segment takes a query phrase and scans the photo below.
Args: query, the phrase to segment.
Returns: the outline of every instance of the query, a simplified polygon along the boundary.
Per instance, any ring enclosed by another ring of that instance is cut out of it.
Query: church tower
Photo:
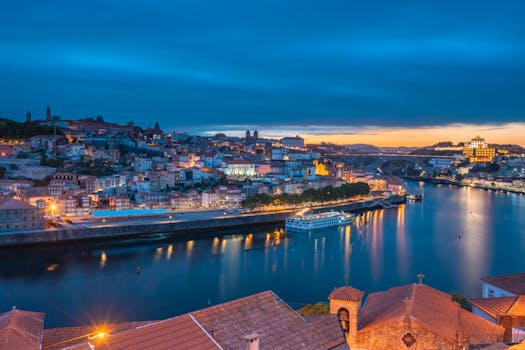
[[[50,108],[51,107],[47,106],[45,118],[45,121],[49,123],[50,121],[51,123],[51,113]]]
[[[26,123],[30,123],[32,119],[31,113],[29,109],[28,112],[26,114]]]
[[[330,314],[337,314],[338,317],[346,336],[347,343],[351,348],[355,347],[357,340],[357,335],[359,320],[359,315],[361,308],[364,292],[351,287],[346,286],[344,287],[335,288],[329,296]]]

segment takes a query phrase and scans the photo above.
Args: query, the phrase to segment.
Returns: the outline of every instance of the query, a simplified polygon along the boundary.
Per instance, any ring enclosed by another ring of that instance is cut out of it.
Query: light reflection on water
[[[164,318],[264,290],[272,289],[294,308],[306,303],[324,300],[335,286],[348,284],[368,292],[417,281],[416,274],[425,273],[425,282],[445,291],[455,291],[474,296],[479,295],[480,287],[479,277],[525,270],[525,261],[521,258],[525,249],[525,197],[498,194],[476,189],[441,187],[417,184],[410,184],[409,191],[425,194],[423,202],[408,203],[397,208],[368,212],[358,216],[352,225],[310,232],[284,232],[281,228],[250,228],[246,231],[216,232],[208,238],[188,240],[170,238],[152,241],[138,239],[120,242],[0,251],[0,310],[8,310],[15,304],[18,308],[46,312],[46,326],[85,324],[87,319],[134,320]],[[141,269],[140,276],[135,272],[138,265]]]

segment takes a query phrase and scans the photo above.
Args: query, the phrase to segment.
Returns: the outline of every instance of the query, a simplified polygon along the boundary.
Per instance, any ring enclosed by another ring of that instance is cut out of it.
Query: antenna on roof
[[[419,284],[422,284],[423,282],[423,278],[424,280],[425,275],[421,273],[420,272],[417,276],[419,280]]]

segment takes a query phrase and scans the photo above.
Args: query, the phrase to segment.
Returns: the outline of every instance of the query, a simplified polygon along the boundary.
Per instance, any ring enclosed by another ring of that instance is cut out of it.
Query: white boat
[[[343,212],[324,212],[326,213],[312,214],[305,214],[299,215],[286,219],[285,223],[285,227],[289,229],[307,230],[311,230],[321,228],[333,226],[337,226],[349,223],[353,221],[355,216],[352,214],[346,214]]]
[[[421,201],[423,198],[422,194],[408,194],[407,196],[406,194],[406,199],[410,201]]]

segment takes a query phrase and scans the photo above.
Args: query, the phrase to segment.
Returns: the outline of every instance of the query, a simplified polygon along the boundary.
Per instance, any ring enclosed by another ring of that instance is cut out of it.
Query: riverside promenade
[[[503,187],[488,185],[468,183],[460,181],[453,180],[445,178],[432,178],[416,176],[400,176],[404,179],[414,181],[419,181],[429,183],[445,185],[451,185],[461,187],[469,187],[482,189],[487,190],[500,191],[506,193],[512,193],[521,195],[525,194],[525,189],[521,188],[513,188]]]
[[[127,238],[142,235],[162,234],[167,235],[176,235],[186,238],[201,236],[218,229],[244,227],[259,225],[281,223],[287,218],[295,214],[299,209],[284,210],[268,212],[242,213],[225,214],[221,211],[193,213],[169,213],[152,217],[122,218],[113,220],[91,221],[87,224],[63,227],[56,229],[35,230],[24,232],[0,233],[0,247],[22,245],[45,244],[56,244],[64,242],[87,241],[96,241]],[[349,212],[359,212],[392,205],[396,205],[405,202],[405,196],[393,196],[388,198],[378,197],[370,197],[364,200],[321,206],[312,207],[313,211],[325,209],[342,210]]]

